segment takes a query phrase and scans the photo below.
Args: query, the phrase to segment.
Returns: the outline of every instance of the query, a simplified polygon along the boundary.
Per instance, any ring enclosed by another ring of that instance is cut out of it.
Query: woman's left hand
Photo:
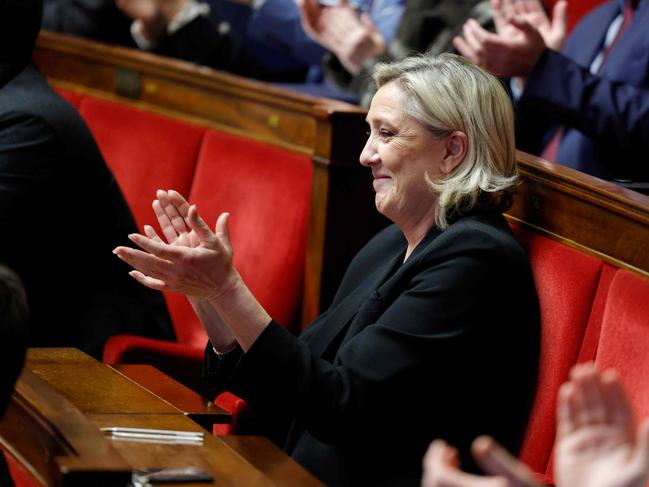
[[[227,225],[229,214],[225,212],[218,217],[214,234],[203,219],[199,216],[195,206],[189,206],[178,193],[168,192],[171,197],[164,203],[173,205],[182,221],[169,222],[166,226],[161,220],[163,232],[169,243],[162,242],[152,230],[147,229],[147,236],[132,234],[128,237],[143,250],[124,247],[118,247],[113,251],[116,255],[136,269],[129,274],[144,285],[154,289],[181,292],[192,298],[216,300],[233,288],[239,279],[238,274],[232,265],[232,252]],[[174,229],[186,224],[188,232],[179,231],[176,237],[173,236]],[[159,194],[157,202],[166,201]],[[160,221],[160,213],[156,211]]]

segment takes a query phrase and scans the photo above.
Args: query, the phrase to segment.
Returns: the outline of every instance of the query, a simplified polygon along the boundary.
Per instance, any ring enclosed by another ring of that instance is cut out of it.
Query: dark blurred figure
[[[18,276],[4,265],[0,264],[0,355],[3,359],[3,365],[0,369],[0,420],[4,415],[7,407],[16,381],[24,363],[28,332],[28,312],[25,291]],[[2,451],[0,449],[0,485],[8,487],[14,485],[8,471]]]
[[[135,47],[135,44],[130,33],[130,26],[131,22],[116,6],[114,0],[44,0],[44,6],[42,28],[79,36],[86,37],[105,42]]]
[[[123,332],[172,340],[173,332],[162,296],[138,286],[127,274],[127,269],[110,252],[117,245],[127,243],[126,235],[136,231],[135,223],[117,184],[105,163],[92,136],[75,109],[53,92],[31,61],[31,53],[41,22],[42,0],[0,0],[0,227],[4,230],[0,243],[0,259],[18,273],[24,283],[31,309],[31,333],[29,344],[35,346],[75,346],[99,358],[106,338]],[[93,269],[93,278],[84,274],[86,269]]]

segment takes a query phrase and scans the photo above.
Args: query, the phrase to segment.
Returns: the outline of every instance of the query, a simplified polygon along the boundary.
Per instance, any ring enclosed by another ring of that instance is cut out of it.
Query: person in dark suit
[[[17,379],[22,369],[26,352],[28,333],[28,307],[24,288],[18,276],[10,269],[0,263],[0,355],[4,359],[0,371],[0,420],[4,415],[9,403]],[[7,466],[2,449],[0,449],[0,486],[9,487],[14,485]]]
[[[512,106],[499,80],[458,56],[448,54],[437,57],[418,57],[377,67],[374,76],[379,88],[368,113],[369,137],[359,161],[372,172],[376,208],[395,223],[372,239],[353,260],[330,307],[297,338],[273,321],[251,294],[233,266],[226,212],[218,218],[214,233],[179,193],[160,191],[154,207],[167,243],[148,226],[145,235],[130,236],[143,250],[119,247],[114,252],[137,269],[130,274],[147,287],[184,292],[193,304],[211,340],[206,351],[206,373],[215,383],[247,400],[252,408],[277,424],[287,420],[285,451],[328,485],[417,485],[421,477],[421,458],[431,438],[442,437],[458,445],[465,455],[474,436],[489,433],[515,452],[521,440],[535,384],[539,342],[538,301],[527,257],[501,215],[517,183]]]
[[[115,179],[104,161],[92,136],[76,110],[54,92],[29,59],[41,22],[42,0],[5,0],[0,3],[0,226],[3,230],[0,246],[0,259],[16,271],[23,281],[31,308],[31,327],[30,346],[75,346],[100,359],[105,340],[113,334],[126,333],[173,339],[173,331],[161,294],[135,286],[111,255],[111,248],[125,240],[126,234],[136,231],[134,221]],[[74,249],[70,244],[71,234],[85,242],[82,248]],[[93,268],[92,278],[84,272]]]
[[[517,77],[525,82],[516,108],[519,115],[519,148],[601,178],[629,183],[649,181],[649,166],[645,162],[649,154],[649,36],[649,0],[609,0],[586,16],[568,37],[561,53],[562,42],[556,43],[552,38],[551,22],[541,16],[535,19],[515,14],[507,18],[502,14],[498,34],[490,34],[472,23],[466,23],[463,37],[456,40],[456,45],[461,53],[502,77]],[[497,6],[507,2],[497,1]]]

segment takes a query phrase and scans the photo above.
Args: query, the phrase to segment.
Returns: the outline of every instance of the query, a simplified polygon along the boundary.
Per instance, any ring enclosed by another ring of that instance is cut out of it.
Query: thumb
[[[217,237],[221,242],[225,249],[232,255],[232,247],[231,243],[229,230],[228,223],[230,215],[227,211],[223,213],[221,213],[217,220],[215,227],[215,233]]]

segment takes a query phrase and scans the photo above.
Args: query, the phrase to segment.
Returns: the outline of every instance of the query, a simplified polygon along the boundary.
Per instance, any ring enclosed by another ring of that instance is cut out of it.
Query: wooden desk
[[[230,414],[217,406],[211,401],[203,397],[150,365],[144,364],[113,364],[109,366],[129,379],[136,383],[170,404],[208,431],[212,431],[212,425],[216,423],[230,423],[231,419]]]
[[[12,401],[11,415],[0,424],[0,440],[28,464],[28,468],[46,485],[64,485],[123,486],[124,474],[133,469],[164,467],[196,466],[212,473],[214,486],[322,486],[320,482],[264,438],[226,439],[206,433],[203,445],[166,444],[111,440],[100,433],[98,427],[119,426],[201,431],[201,427],[180,410],[113,369],[74,349],[31,349],[28,353],[26,366]],[[37,431],[26,442],[24,425]],[[39,439],[38,449],[26,443]],[[114,475],[110,481],[105,477],[106,471]],[[209,485],[205,484],[173,484],[180,486]],[[223,414],[217,409],[215,415]],[[79,474],[66,476],[70,472]],[[171,382],[164,387],[171,388]]]

